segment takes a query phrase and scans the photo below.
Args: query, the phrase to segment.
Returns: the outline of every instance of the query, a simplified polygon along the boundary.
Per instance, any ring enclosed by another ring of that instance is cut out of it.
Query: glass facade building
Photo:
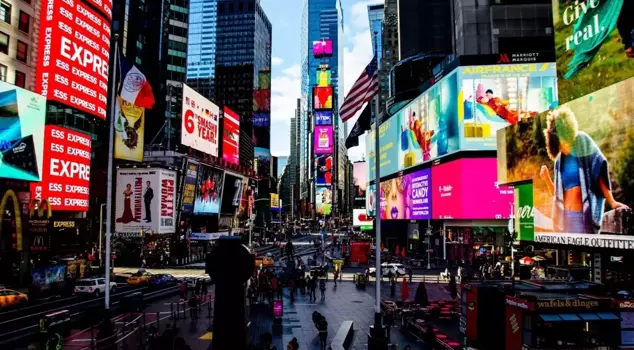
[[[217,14],[217,0],[190,0],[189,17],[189,25],[187,67],[187,79],[213,78],[215,75],[216,26]]]

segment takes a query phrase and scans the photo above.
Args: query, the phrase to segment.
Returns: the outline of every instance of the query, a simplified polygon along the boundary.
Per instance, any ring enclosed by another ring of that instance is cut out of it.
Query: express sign
[[[56,210],[79,211],[87,211],[89,204],[90,167],[91,159],[91,138],[87,135],[64,128],[48,124],[45,129],[44,143],[45,143],[42,181],[31,185],[31,196],[35,199],[45,199]]]
[[[102,15],[80,0],[44,0],[42,6],[36,91],[48,99],[57,101],[104,119],[106,115],[110,42],[110,21],[105,19]],[[112,7],[111,0],[89,0],[91,4],[102,3],[100,7],[106,11]]]

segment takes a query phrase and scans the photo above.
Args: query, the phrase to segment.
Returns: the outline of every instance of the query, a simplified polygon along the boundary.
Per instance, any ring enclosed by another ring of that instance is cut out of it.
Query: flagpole
[[[111,260],[111,228],[112,210],[113,160],[114,154],[113,150],[114,142],[114,124],[116,107],[117,65],[119,61],[118,42],[119,34],[114,34],[114,54],[112,74],[112,83],[110,87],[110,110],[109,131],[108,154],[107,181],[106,219],[105,242],[105,290],[104,307],[107,311],[110,307],[110,282],[111,276],[110,272]]]

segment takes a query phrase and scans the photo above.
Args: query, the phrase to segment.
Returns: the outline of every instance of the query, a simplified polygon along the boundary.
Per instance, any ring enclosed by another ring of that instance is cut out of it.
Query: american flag
[[[342,121],[345,122],[352,118],[356,113],[365,103],[370,101],[372,98],[378,94],[379,88],[377,57],[375,55],[367,67],[363,71],[350,90],[345,98],[342,106],[339,111],[339,115]]]

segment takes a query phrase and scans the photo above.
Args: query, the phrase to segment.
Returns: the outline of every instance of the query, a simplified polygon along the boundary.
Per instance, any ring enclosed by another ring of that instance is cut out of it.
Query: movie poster
[[[224,171],[206,165],[200,164],[198,170],[198,175],[196,185],[196,195],[193,213],[199,215],[204,215],[219,214],[222,197],[222,193],[224,181]]]

